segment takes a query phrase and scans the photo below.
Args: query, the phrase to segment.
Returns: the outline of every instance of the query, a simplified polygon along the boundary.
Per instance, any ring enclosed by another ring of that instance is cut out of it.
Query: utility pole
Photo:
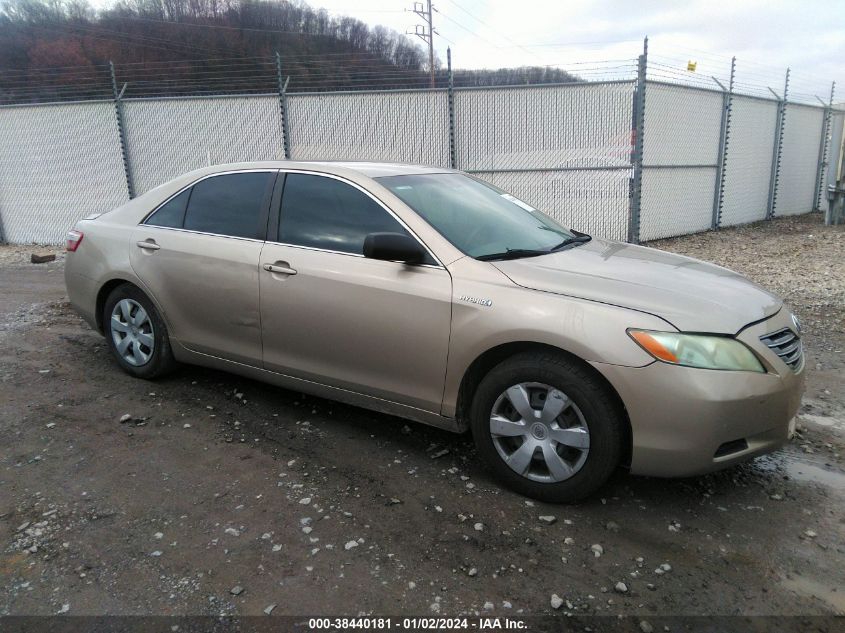
[[[414,2],[412,11],[420,17],[425,23],[424,25],[416,25],[413,34],[419,37],[428,44],[429,54],[430,87],[435,89],[434,47],[433,42],[433,36],[436,32],[433,27],[432,8],[432,4],[431,0],[426,0],[425,6],[420,2]]]

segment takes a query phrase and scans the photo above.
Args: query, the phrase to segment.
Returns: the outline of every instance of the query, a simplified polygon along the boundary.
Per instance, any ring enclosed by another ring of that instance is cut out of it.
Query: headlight
[[[647,352],[656,359],[667,363],[691,367],[708,369],[749,371],[765,373],[765,370],[754,354],[742,343],[729,337],[636,330],[628,330],[628,334]]]

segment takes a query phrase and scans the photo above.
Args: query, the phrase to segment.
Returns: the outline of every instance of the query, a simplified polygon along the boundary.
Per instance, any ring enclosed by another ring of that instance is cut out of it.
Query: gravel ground
[[[807,334],[813,338],[814,349],[840,353],[839,362],[844,362],[842,337],[845,332],[845,230],[841,227],[824,227],[820,213],[781,218],[774,222],[763,222],[713,233],[707,233],[651,242],[649,246],[712,262],[739,272],[782,297],[797,311]]]
[[[822,226],[817,215],[663,241],[653,246],[728,265],[787,298],[805,322],[809,376],[797,439],[776,454],[714,475],[684,480],[657,480],[618,473],[594,499],[573,507],[534,503],[496,486],[479,466],[468,438],[209,370],[185,367],[163,381],[131,380],[110,359],[103,341],[70,310],[63,295],[62,262],[30,265],[31,247],[0,247],[0,614],[275,614],[562,614],[635,615],[640,618],[699,614],[800,615],[845,613],[845,463],[845,367],[845,230]]]

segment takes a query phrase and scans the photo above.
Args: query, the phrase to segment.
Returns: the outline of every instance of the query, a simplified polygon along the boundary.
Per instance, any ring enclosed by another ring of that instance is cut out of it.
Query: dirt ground
[[[617,474],[593,500],[574,506],[545,506],[499,488],[478,465],[470,439],[214,371],[185,367],[163,381],[143,382],[124,375],[109,358],[103,339],[76,316],[65,302],[61,252],[56,263],[30,265],[29,254],[50,249],[0,246],[0,614],[252,614],[445,614],[579,614],[655,616],[705,614],[798,615],[845,613],[845,229],[822,226],[818,214],[753,226],[663,241],[652,245],[732,267],[787,298],[805,324],[809,376],[796,440],[776,454],[707,477],[668,481]],[[539,520],[541,514],[557,518],[552,525]]]

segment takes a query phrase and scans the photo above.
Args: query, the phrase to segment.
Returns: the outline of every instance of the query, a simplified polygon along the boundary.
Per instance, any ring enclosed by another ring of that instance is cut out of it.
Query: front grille
[[[803,350],[801,340],[793,331],[788,328],[784,328],[773,333],[761,336],[760,340],[776,354],[794,371],[798,371],[802,365],[803,359]]]

